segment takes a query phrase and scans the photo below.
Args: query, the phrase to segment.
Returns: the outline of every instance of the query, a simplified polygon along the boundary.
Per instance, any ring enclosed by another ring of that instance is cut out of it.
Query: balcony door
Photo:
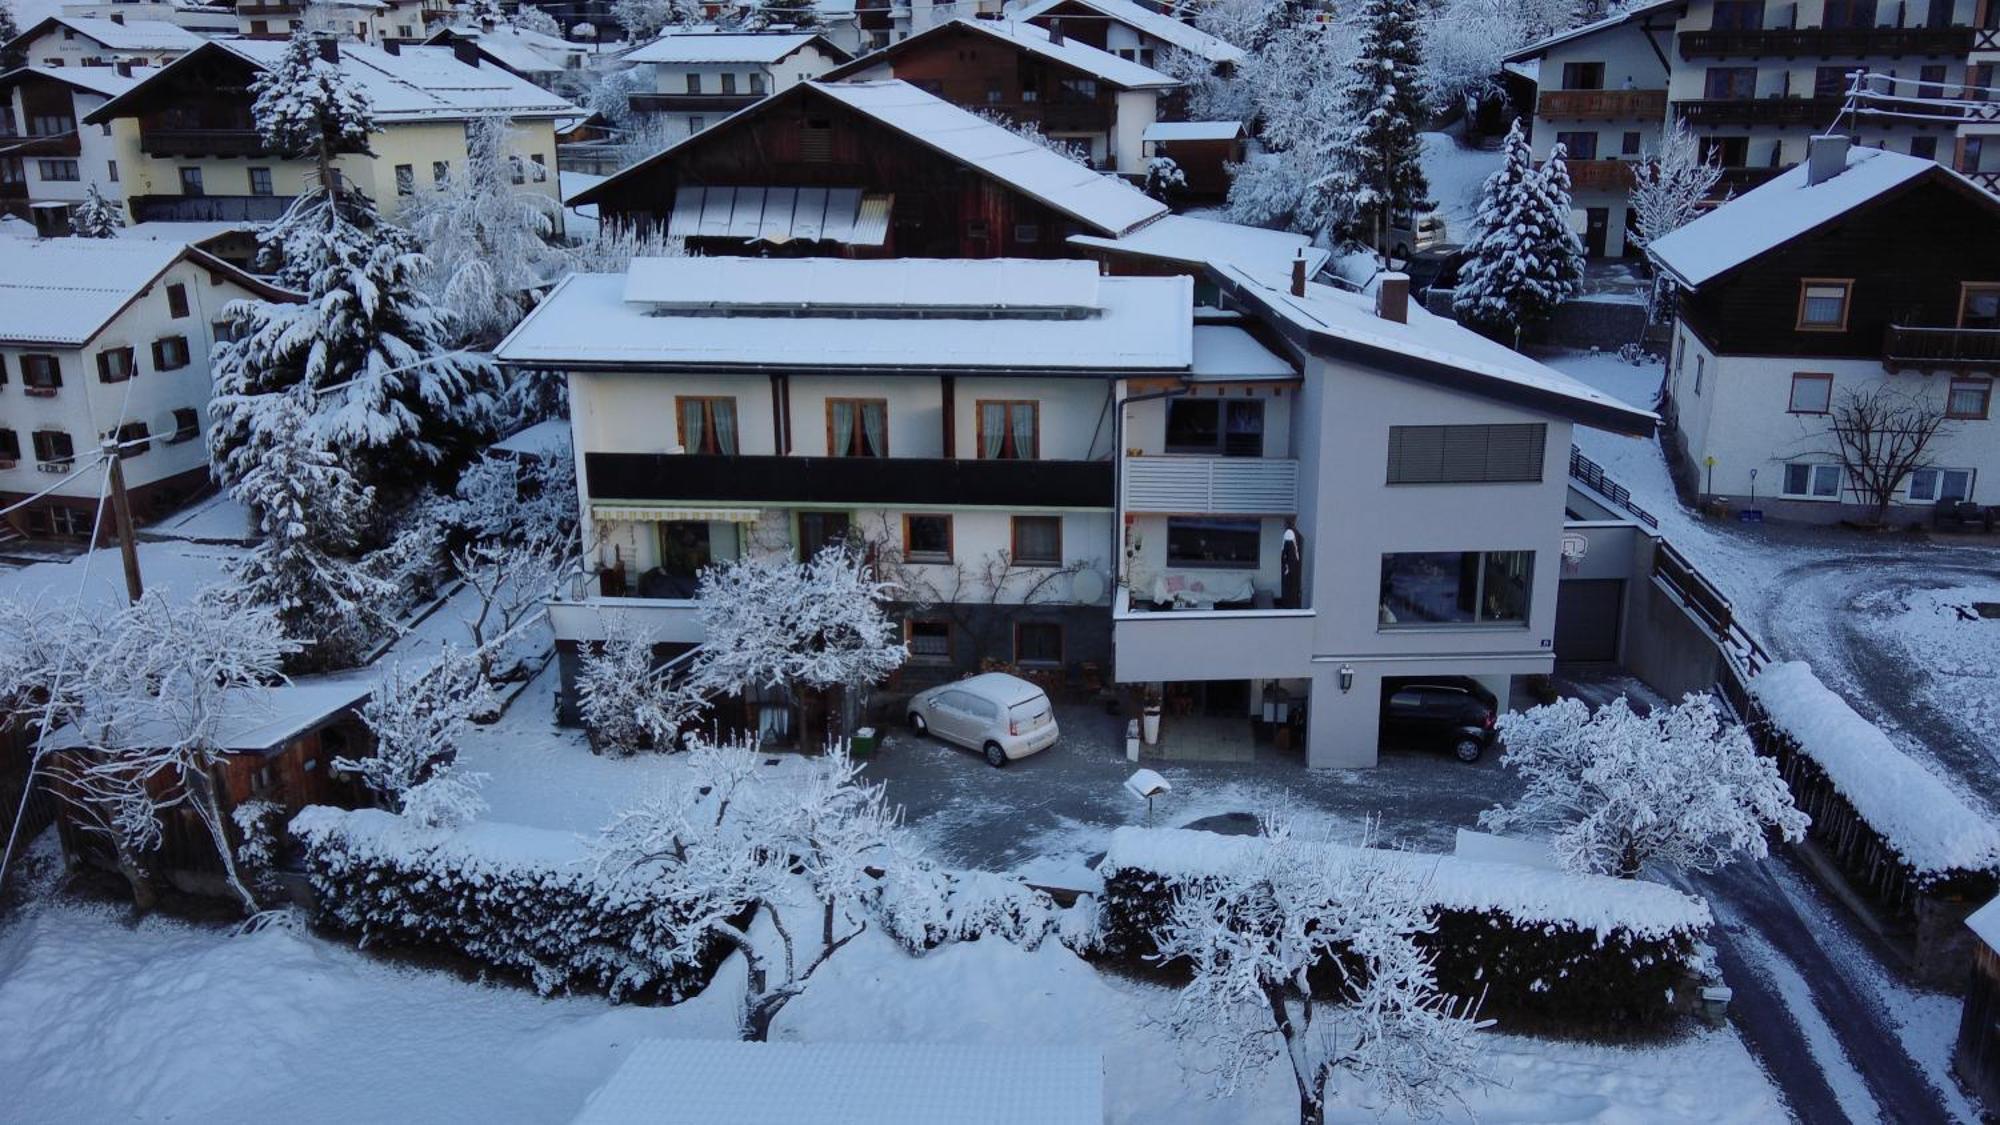
[[[1829,29],[1870,29],[1877,25],[1876,0],[1826,0],[1822,25]]]
[[[850,513],[841,512],[803,511],[798,513],[798,547],[800,561],[810,560],[827,546],[848,541],[851,529]]]

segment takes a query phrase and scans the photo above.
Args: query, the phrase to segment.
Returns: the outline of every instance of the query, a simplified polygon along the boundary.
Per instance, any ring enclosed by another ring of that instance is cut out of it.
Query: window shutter
[[[1544,447],[1546,443],[1546,425],[1541,423],[1528,424],[1498,425],[1488,428],[1487,479],[1495,481],[1533,482],[1542,480]]]
[[[1441,482],[1480,482],[1489,479],[1487,468],[1488,437],[1492,426],[1453,426],[1445,428],[1441,460]]]
[[[1390,435],[1388,484],[1438,483],[1441,479],[1445,426],[1393,426]]]
[[[152,364],[155,371],[168,370],[169,366],[166,354],[164,340],[158,340],[151,343]]]

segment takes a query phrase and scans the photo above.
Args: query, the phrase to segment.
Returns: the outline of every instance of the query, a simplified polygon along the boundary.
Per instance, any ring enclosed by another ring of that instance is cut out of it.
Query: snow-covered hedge
[[[1705,902],[1659,884],[1428,854],[1367,850],[1327,843],[1330,852],[1405,866],[1433,906],[1436,930],[1420,940],[1435,957],[1439,988],[1450,995],[1484,997],[1484,1012],[1497,1017],[1524,1017],[1571,1025],[1597,1026],[1658,1020],[1671,1010],[1674,990],[1693,969],[1695,947],[1713,921]],[[1103,948],[1108,955],[1139,961],[1157,952],[1152,934],[1166,919],[1177,889],[1228,872],[1265,843],[1258,837],[1130,827],[1116,830],[1098,872],[1104,877]]]
[[[1803,662],[1771,664],[1749,681],[1748,689],[1778,739],[1785,775],[1804,809],[1815,817],[1811,835],[1818,840],[1847,828],[1808,797],[1814,781],[1822,777],[1923,888],[1954,881],[1989,882],[2000,870],[2000,830],[1928,769],[1896,747],[1886,734],[1855,712],[1842,698],[1825,687]]]
[[[977,870],[951,870],[914,863],[898,865],[885,873],[865,898],[885,932],[912,952],[922,952],[946,943],[993,936],[1032,950],[1057,926],[1058,914],[1049,896],[1011,877]]]
[[[445,949],[529,978],[540,993],[579,989],[676,1001],[700,991],[725,955],[719,947],[692,966],[668,959],[670,916],[662,906],[596,877],[585,844],[571,833],[481,821],[456,830],[424,829],[382,810],[346,810],[315,805],[300,812],[291,822],[324,921],[359,934],[365,943]]]

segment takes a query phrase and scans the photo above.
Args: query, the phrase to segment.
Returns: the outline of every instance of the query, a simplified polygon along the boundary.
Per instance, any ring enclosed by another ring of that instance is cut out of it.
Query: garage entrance
[[[1625,586],[1624,579],[1577,579],[1560,582],[1553,648],[1558,661],[1600,663],[1617,661],[1619,654],[1620,627]]]

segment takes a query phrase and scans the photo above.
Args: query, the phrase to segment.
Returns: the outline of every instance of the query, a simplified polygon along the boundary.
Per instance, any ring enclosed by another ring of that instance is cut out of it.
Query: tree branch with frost
[[[1517,802],[1481,813],[1481,824],[1496,831],[1550,831],[1553,853],[1567,871],[1635,877],[1648,862],[1708,873],[1743,857],[1766,857],[1770,833],[1788,842],[1802,839],[1811,819],[1796,807],[1773,759],[1759,755],[1742,726],[1726,719],[1709,696],[1689,694],[1681,703],[1638,716],[1622,697],[1593,711],[1575,698],[1500,717],[1499,733],[1506,750],[1499,763],[1520,773],[1527,785]]]
[[[388,809],[434,828],[462,824],[484,809],[476,794],[484,776],[454,771],[460,742],[473,714],[491,707],[489,688],[476,658],[447,644],[434,663],[416,669],[393,664],[361,709],[361,715],[376,743],[372,755],[335,760],[334,768],[354,773]]]
[[[577,679],[579,710],[594,749],[629,755],[645,749],[674,750],[681,730],[706,709],[708,696],[688,678],[677,676],[675,669],[657,662],[653,646],[624,615],[602,615],[604,640],[582,656]]]

